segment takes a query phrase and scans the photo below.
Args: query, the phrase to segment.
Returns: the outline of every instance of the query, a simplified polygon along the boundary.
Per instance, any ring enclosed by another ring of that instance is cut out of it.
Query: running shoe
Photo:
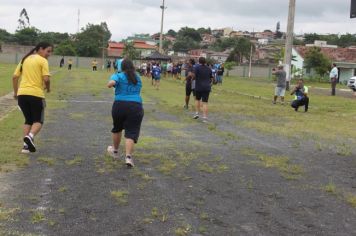
[[[184,105],[184,109],[188,110],[188,105]]]
[[[29,151],[33,153],[34,152],[36,152],[36,148],[34,143],[34,139],[32,138],[28,135],[24,137],[23,141],[27,144]]]
[[[198,119],[199,118],[199,114],[195,114],[193,118],[194,119]]]
[[[107,149],[108,154],[113,158],[116,159],[120,159],[120,157],[118,151],[115,151],[114,147],[112,146],[108,146]]]
[[[132,168],[134,167],[134,163],[132,157],[130,156],[126,156],[125,161],[125,162],[127,166],[127,167]]]
[[[203,123],[208,123],[208,118],[207,117],[203,117],[202,120]]]
[[[22,154],[29,154],[30,152],[28,146],[23,146],[23,149],[21,151]]]

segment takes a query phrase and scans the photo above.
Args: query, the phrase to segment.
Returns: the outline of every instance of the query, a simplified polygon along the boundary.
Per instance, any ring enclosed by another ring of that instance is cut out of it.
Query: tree
[[[185,27],[184,27],[180,29],[177,35],[178,38],[181,39],[191,39],[196,42],[201,42],[202,40],[201,36],[199,32],[193,28]]]
[[[168,40],[164,40],[163,43],[163,50],[165,51],[169,50],[172,46],[172,42]]]
[[[188,51],[192,49],[196,49],[200,48],[200,44],[192,39],[188,37],[184,38],[180,38],[176,41],[175,42],[173,46],[173,50],[176,51]]]
[[[15,40],[14,36],[10,33],[8,32],[4,29],[0,29],[0,42],[14,42]]]
[[[96,57],[100,55],[103,47],[106,48],[108,44],[108,41],[111,37],[111,33],[108,28],[107,24],[105,22],[97,25],[89,23],[85,28],[82,28],[82,31],[76,35],[76,44],[77,54],[80,56],[92,57]]]
[[[239,39],[237,38],[220,38],[222,39],[217,39],[215,43],[211,46],[212,49],[216,51],[225,51],[227,49],[234,48],[234,46],[238,43]]]
[[[67,40],[62,42],[55,47],[54,54],[58,55],[67,56],[74,56],[76,55],[76,51],[74,42],[69,40]]]
[[[212,32],[210,26],[209,28],[205,28],[201,27],[202,28],[198,28],[197,31],[198,32],[201,34],[211,34]]]
[[[19,23],[18,30],[23,30],[21,29],[29,28],[30,26],[30,20],[27,12],[25,8],[23,8],[20,13],[20,15],[18,21]]]
[[[40,32],[38,36],[38,41],[42,41],[50,43],[56,45],[60,44],[63,42],[67,42],[70,38],[69,34],[67,33],[49,32]]]
[[[254,52],[255,50],[255,45],[245,38],[238,38],[238,40],[234,47],[233,51],[230,54],[227,60],[229,62],[243,63],[243,59],[249,60],[251,48],[251,45]]]
[[[224,65],[224,67],[227,71],[226,76],[228,77],[229,76],[229,72],[233,69],[233,67],[237,65],[235,62],[226,62]]]
[[[171,29],[169,30],[168,31],[166,35],[173,36],[171,37],[176,37],[177,36],[177,32]]]
[[[311,47],[307,52],[305,56],[304,67],[310,69],[314,69],[317,74],[321,77],[325,76],[325,74],[329,71],[331,63],[331,61],[322,53],[320,48],[316,47]]]
[[[22,45],[36,45],[38,42],[39,41],[38,36],[40,34],[40,30],[34,27],[26,27],[28,28],[21,29],[16,31],[14,36],[16,40],[16,42]]]
[[[131,59],[129,60],[134,60],[139,58],[140,57],[140,53],[134,46],[134,42],[127,42],[126,41],[125,46],[123,50],[123,53],[122,53],[124,57]]]

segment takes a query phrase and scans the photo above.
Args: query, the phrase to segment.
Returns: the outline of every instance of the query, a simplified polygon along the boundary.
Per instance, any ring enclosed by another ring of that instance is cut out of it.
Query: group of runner
[[[41,42],[27,54],[22,59],[16,68],[13,77],[14,98],[18,100],[18,104],[24,116],[25,120],[23,128],[23,144],[22,153],[36,152],[35,137],[40,131],[44,123],[45,95],[45,90],[48,94],[51,90],[50,85],[50,77],[48,59],[53,50],[53,46],[49,43]],[[125,158],[125,162],[128,167],[134,167],[133,156],[133,152],[134,144],[138,142],[143,117],[144,113],[141,94],[142,82],[139,73],[136,72],[133,62],[128,59],[117,59],[113,64],[116,72],[110,77],[107,87],[115,89],[115,97],[112,109],[112,113],[113,127],[111,131],[113,144],[107,147],[107,151],[109,155],[116,159],[120,159],[118,149],[120,145],[123,130],[125,130],[125,149],[126,153]],[[195,110],[194,119],[198,119],[201,117],[203,122],[207,122],[208,116],[208,105],[211,88],[214,83],[222,83],[222,76],[224,72],[223,66],[219,65],[208,65],[205,58],[201,57],[197,63],[193,58],[184,64],[185,80],[186,84],[185,89],[185,103],[184,108],[188,110],[191,95],[193,94],[195,101]],[[292,107],[297,111],[300,106],[305,106],[305,111],[308,111],[309,98],[308,95],[308,88],[303,84],[303,80],[299,80],[297,85],[292,92],[296,97],[295,101],[292,103]],[[273,72],[277,77],[277,85],[274,100],[274,105],[278,97],[282,97],[282,102],[284,102],[285,87],[285,80],[286,74],[281,65],[278,69]],[[154,61],[151,65],[147,65],[146,71],[144,75],[152,76],[153,84],[158,91],[162,72],[162,66]],[[93,60],[93,71],[96,71],[97,61]],[[145,69],[144,65],[141,69]]]

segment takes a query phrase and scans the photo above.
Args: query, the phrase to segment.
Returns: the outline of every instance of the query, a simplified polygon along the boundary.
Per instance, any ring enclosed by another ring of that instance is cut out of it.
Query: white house
[[[332,61],[332,63],[335,63],[339,69],[339,81],[344,82],[348,80],[351,76],[356,76],[356,49],[352,48],[344,48],[324,47],[320,47],[322,53]],[[294,68],[298,69],[303,70],[305,76],[308,77],[315,75],[312,70],[306,70],[304,67],[304,59],[306,54],[310,48],[305,46],[298,46],[293,48],[292,52],[293,58],[292,64]]]

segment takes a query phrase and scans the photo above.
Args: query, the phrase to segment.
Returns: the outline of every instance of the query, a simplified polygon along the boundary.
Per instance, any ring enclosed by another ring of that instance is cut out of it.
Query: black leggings
[[[305,111],[308,111],[309,102],[309,98],[308,97],[304,97],[300,100],[294,100],[291,105],[297,112],[299,110],[297,109],[301,106],[305,106]]]

